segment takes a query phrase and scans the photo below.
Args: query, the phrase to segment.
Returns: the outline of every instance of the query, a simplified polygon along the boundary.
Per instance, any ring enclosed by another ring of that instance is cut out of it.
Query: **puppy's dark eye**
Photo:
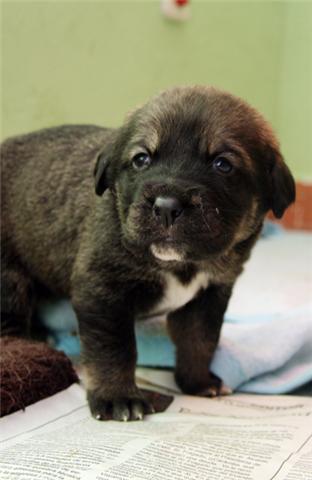
[[[141,170],[147,168],[151,163],[151,157],[146,153],[142,152],[137,154],[133,157],[132,162],[133,167],[137,170]]]
[[[215,158],[213,161],[213,168],[218,171],[222,173],[227,174],[231,172],[233,168],[232,163],[231,165],[230,161],[225,158],[220,156],[220,157]]]

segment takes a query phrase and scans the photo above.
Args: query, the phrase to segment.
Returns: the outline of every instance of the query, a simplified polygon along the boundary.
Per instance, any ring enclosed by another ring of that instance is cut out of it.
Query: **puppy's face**
[[[245,240],[258,229],[266,212],[271,208],[278,218],[294,199],[294,182],[288,169],[282,160],[277,143],[269,126],[258,113],[241,100],[229,94],[208,87],[185,87],[166,91],[130,115],[125,124],[116,134],[114,142],[99,158],[96,170],[96,190],[100,195],[108,185],[115,193],[125,246],[135,251],[147,251],[161,261],[200,261],[224,253],[236,244]]]

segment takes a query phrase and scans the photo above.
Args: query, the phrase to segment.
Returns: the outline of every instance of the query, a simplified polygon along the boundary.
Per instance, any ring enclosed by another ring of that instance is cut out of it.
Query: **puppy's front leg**
[[[226,286],[212,286],[203,291],[192,301],[182,308],[172,313],[168,316],[168,326],[169,332],[176,346],[176,369],[175,374],[176,380],[183,392],[190,394],[195,394],[205,396],[214,396],[222,393],[222,385],[220,379],[212,374],[209,369],[210,363],[218,343],[219,337],[224,315],[231,293],[232,287]]]
[[[99,308],[88,308],[88,311],[76,306],[76,312],[78,317],[82,352],[82,361],[89,405],[92,415],[99,420],[103,420],[111,418],[122,421],[142,419],[145,413],[151,413],[153,409],[144,398],[135,383],[136,347],[134,329],[134,318],[120,305],[106,305]]]

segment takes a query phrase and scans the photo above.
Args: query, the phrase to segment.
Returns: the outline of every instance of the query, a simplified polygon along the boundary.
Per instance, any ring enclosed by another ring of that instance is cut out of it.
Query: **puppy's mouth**
[[[144,252],[148,257],[152,256],[158,262],[177,263],[201,262],[219,255],[230,245],[235,229],[234,221],[225,222],[218,209],[210,207],[211,202],[206,201],[201,208],[192,204],[184,209],[181,214],[171,218],[171,222],[166,223],[161,216],[154,212],[146,202],[133,203],[123,224],[123,242],[128,250],[133,251],[136,255]],[[169,216],[168,212],[164,211],[163,215]]]

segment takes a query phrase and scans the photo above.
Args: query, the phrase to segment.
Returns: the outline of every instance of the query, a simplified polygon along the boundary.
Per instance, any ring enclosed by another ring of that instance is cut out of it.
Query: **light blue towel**
[[[223,327],[222,334],[222,340],[215,354],[211,367],[212,371],[223,379],[224,383],[234,390],[257,393],[269,393],[273,394],[289,392],[306,383],[312,379],[312,308],[300,308],[280,317],[247,323],[239,322],[226,322]]]
[[[238,391],[268,394],[286,393],[312,380],[312,311],[302,309],[275,319],[248,323],[232,322],[228,320],[224,323],[220,344],[213,359],[211,367],[212,372],[221,378],[226,385]],[[166,333],[164,321],[140,322],[136,327],[138,355],[138,365],[154,367],[174,367],[175,361],[174,346]],[[79,338],[67,332],[58,332],[53,333],[53,342],[57,348],[74,357],[79,355],[80,349]],[[47,313],[50,320],[64,318],[64,305],[55,304],[48,307]],[[75,322],[74,312],[71,310],[70,321],[72,328]],[[66,309],[68,320],[70,305],[67,301]]]
[[[220,343],[212,361],[211,370],[222,379],[225,384],[235,390],[247,392],[275,394],[288,392],[312,380],[312,305],[311,301],[312,283],[312,235],[304,233],[284,233],[276,235],[270,235],[259,241],[244,273],[237,282],[226,316],[221,335]],[[139,322],[136,326],[139,365],[158,367],[174,367],[174,347],[167,335],[164,319],[153,319],[146,322]],[[76,329],[76,319],[69,302],[61,302],[42,306],[40,314],[45,324],[51,332],[51,340],[57,348],[64,351],[71,356],[79,355],[79,341],[77,336],[72,336],[70,332]]]
[[[235,321],[227,319],[223,326],[221,340],[213,359],[211,366],[212,372],[221,378],[225,384],[234,390],[264,394],[268,393],[273,394],[289,392],[306,383],[312,379],[312,309],[302,308],[279,317],[263,320],[256,318],[247,322],[240,318]],[[139,364],[144,364],[148,366],[174,366],[174,348],[166,334],[164,324],[159,322],[148,325],[142,325],[137,328],[138,348],[138,356]]]

